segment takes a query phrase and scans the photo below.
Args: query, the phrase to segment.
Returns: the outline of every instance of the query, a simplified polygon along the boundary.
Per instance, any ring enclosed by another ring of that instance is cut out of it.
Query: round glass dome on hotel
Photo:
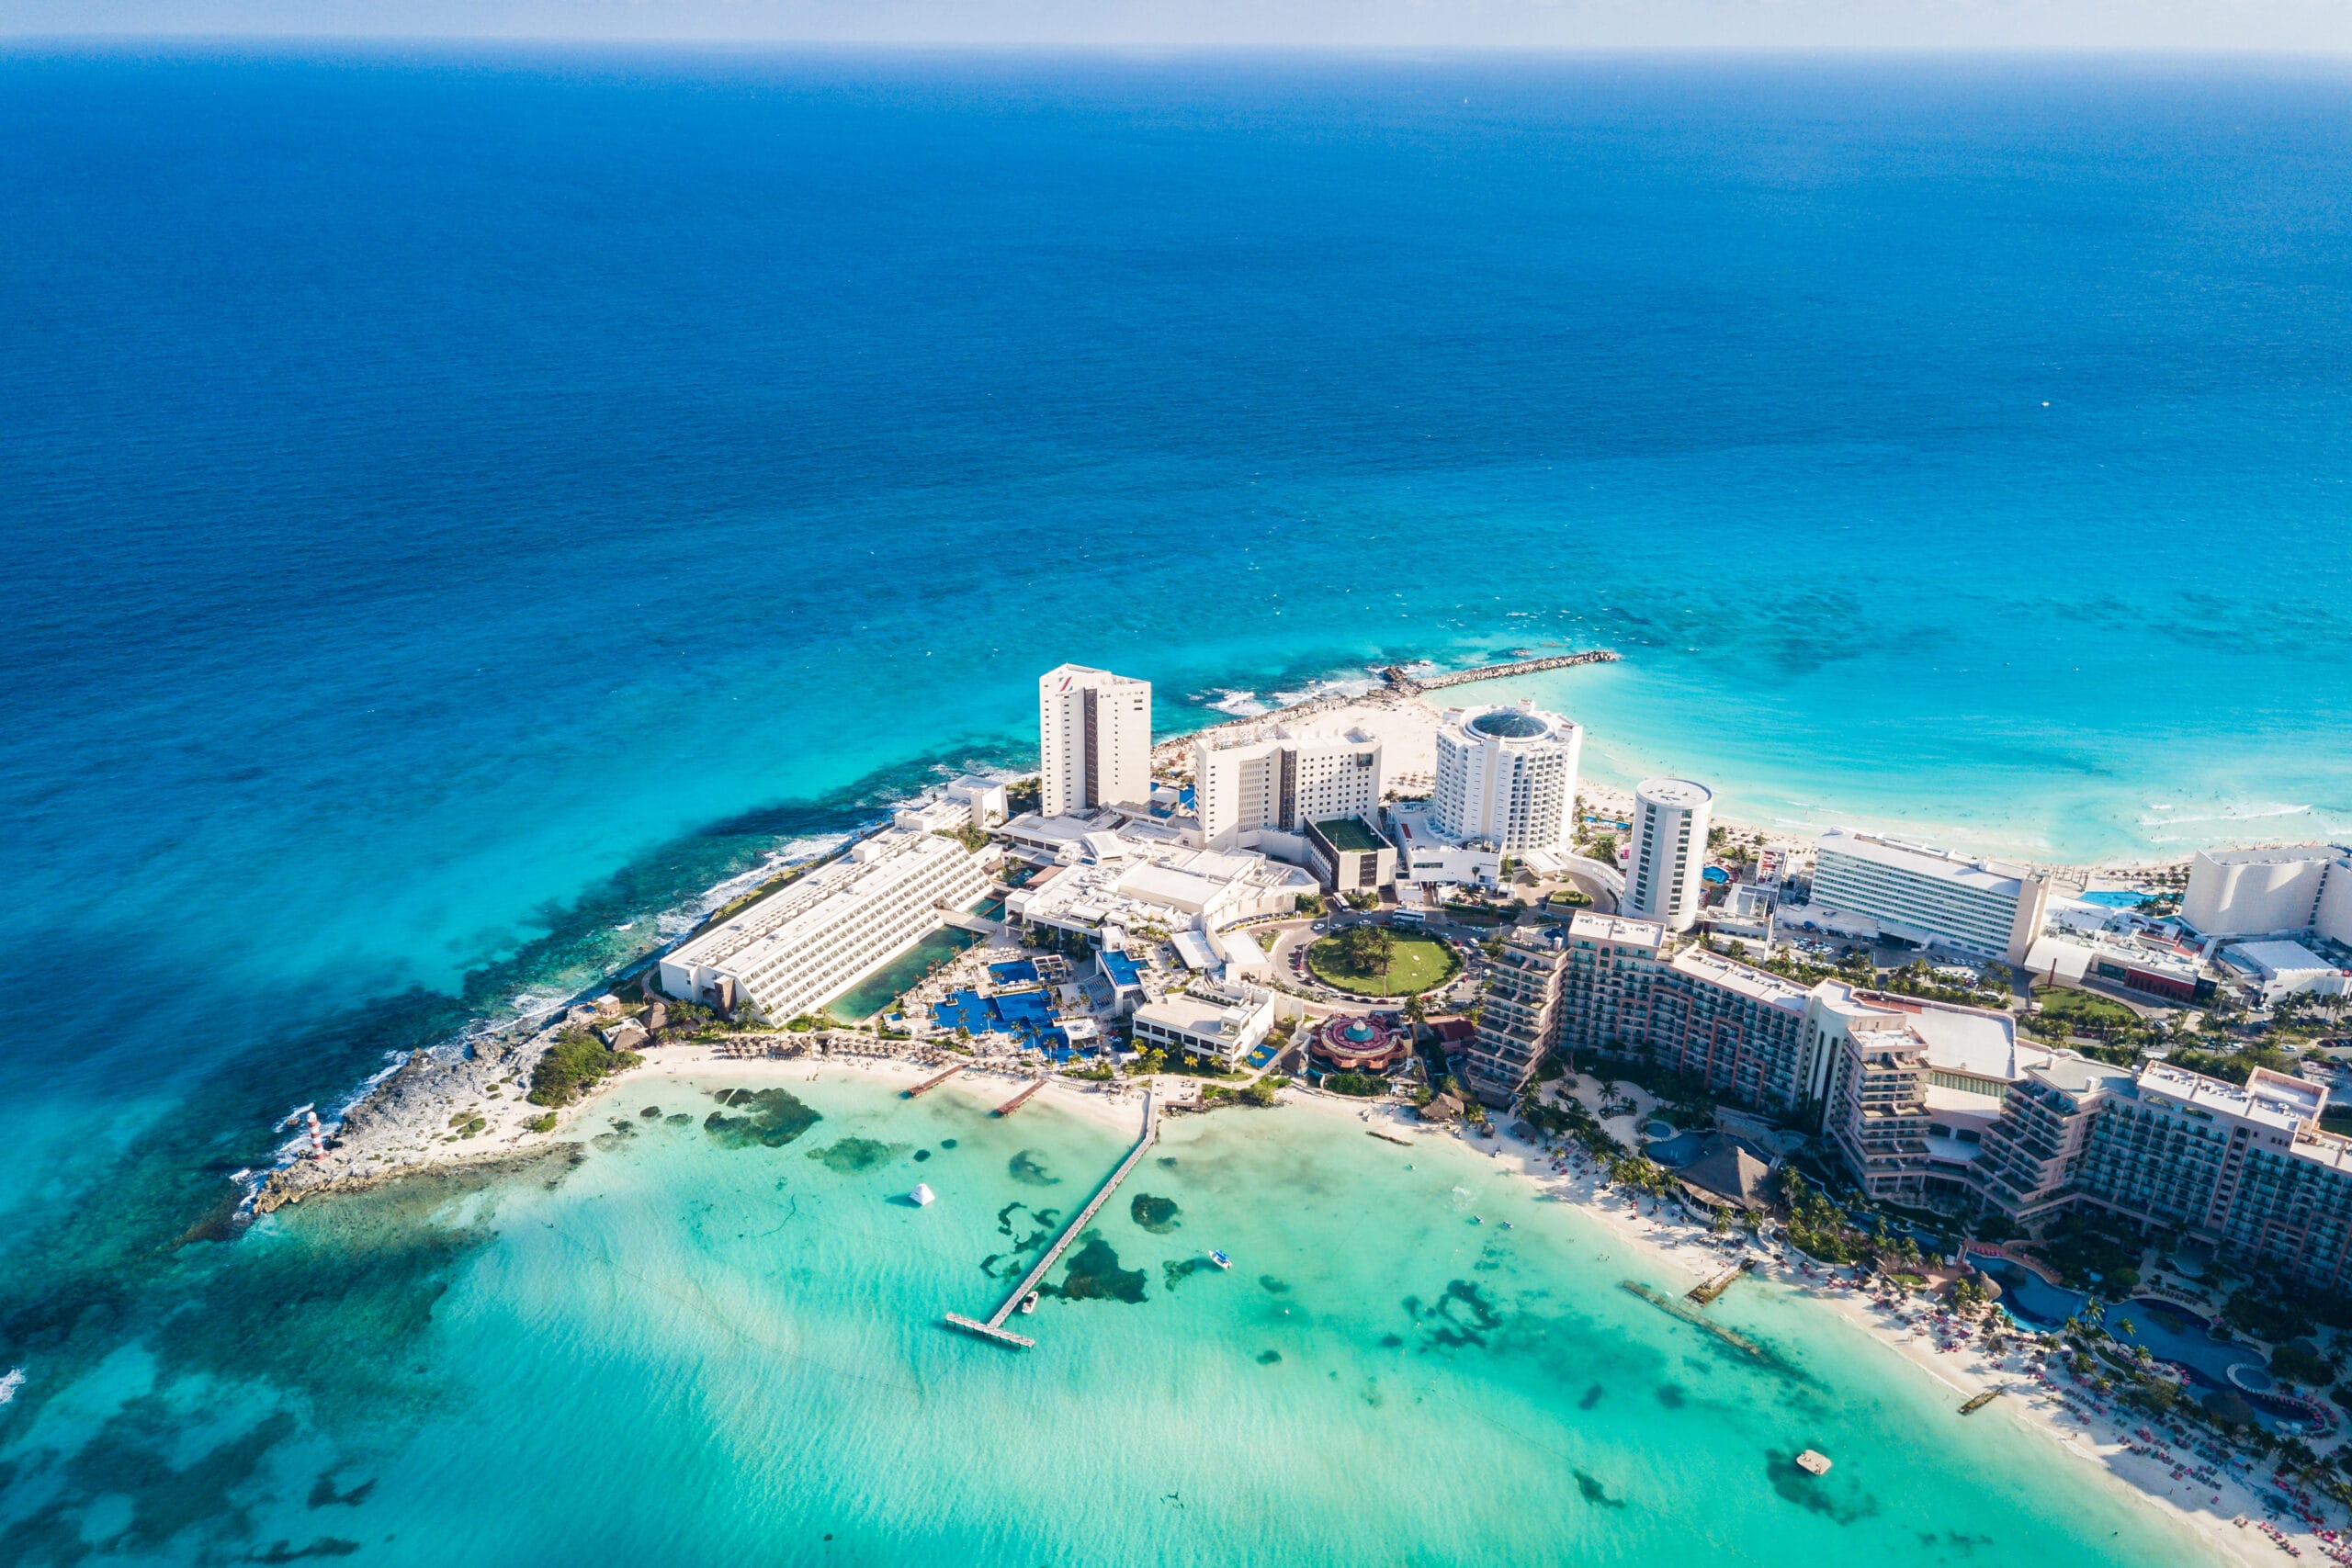
[[[1513,708],[1498,708],[1480,715],[1468,721],[1468,728],[1476,733],[1497,739],[1528,739],[1543,735],[1549,728],[1545,721],[1527,712]]]

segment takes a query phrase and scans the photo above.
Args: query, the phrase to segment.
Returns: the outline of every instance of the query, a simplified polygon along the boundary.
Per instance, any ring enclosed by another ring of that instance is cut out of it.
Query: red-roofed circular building
[[[1310,1050],[1315,1056],[1340,1071],[1384,1071],[1400,1065],[1411,1055],[1410,1030],[1402,1024],[1371,1017],[1338,1015],[1325,1019],[1316,1026],[1310,1037]]]

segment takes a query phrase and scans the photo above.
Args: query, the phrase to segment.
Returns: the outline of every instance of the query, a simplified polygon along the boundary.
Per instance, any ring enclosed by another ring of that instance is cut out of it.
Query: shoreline
[[[1327,690],[1296,704],[1186,729],[1155,739],[1151,754],[1154,766],[1188,765],[1192,746],[1205,736],[1258,737],[1282,726],[1306,723],[1337,730],[1360,726],[1380,737],[1386,750],[1407,749],[1405,757],[1389,759],[1392,775],[1417,783],[1433,776],[1436,726],[1455,689],[1408,693],[1385,685],[1374,677],[1365,691]],[[2058,881],[2083,884],[2133,882],[2186,866],[2196,850],[2174,855],[2132,854],[2068,862],[2008,853],[1989,853],[1991,858],[2049,873]],[[1769,847],[1811,848],[1819,830],[1796,829],[1734,811],[1713,816],[1713,825]],[[1586,773],[1579,776],[1577,793],[1580,809],[1630,822],[1634,801],[1632,787],[1600,783]],[[1935,825],[1905,818],[1877,822],[1868,829],[1919,842],[1936,842],[1946,836]],[[1524,677],[1502,672],[1461,684],[1464,697],[1475,687]],[[2276,839],[2233,841],[2225,847],[2241,848],[2290,841]],[[1346,689],[1356,682],[1334,676],[1329,682]]]
[[[2174,1482],[2167,1463],[2132,1449],[2130,1428],[2115,1417],[2086,1418],[2033,1381],[2026,1352],[2015,1348],[1996,1362],[1968,1335],[1960,1352],[1938,1351],[1931,1333],[1918,1331],[1860,1288],[1834,1285],[1826,1265],[1811,1275],[1784,1253],[1757,1265],[1752,1279],[1790,1292],[1813,1308],[1826,1310],[1953,1396],[1953,1420],[1999,1414],[2098,1471],[2101,1484],[2120,1489],[2197,1540],[2222,1561],[2258,1568],[2284,1552],[2251,1527],[2233,1527],[2233,1517],[2267,1518],[2252,1478],[2225,1473],[2211,1484]],[[1423,1129],[1419,1135],[1453,1137],[1476,1151],[1483,1141],[1496,1167],[1591,1222],[1628,1247],[1640,1262],[1681,1286],[1698,1285],[1741,1255],[1770,1257],[1751,1244],[1731,1247],[1666,1200],[1623,1195],[1608,1188],[1597,1169],[1572,1151],[1566,1172],[1555,1170],[1549,1149],[1498,1129],[1490,1141]],[[2300,1520],[2274,1520],[2304,1553],[2318,1554],[2322,1544]],[[2005,1392],[1991,1408],[1962,1418],[1958,1403],[1996,1387]],[[1398,1132],[1423,1126],[1393,1111],[1385,1120]],[[1931,1303],[1905,1309],[1909,1313],[1931,1312]],[[1366,1125],[1385,1126],[1375,1111]]]
[[[1860,1288],[1833,1284],[1832,1270],[1783,1253],[1755,1268],[1754,1279],[1789,1292],[1879,1345],[1952,1397],[1952,1405],[1988,1388],[2005,1389],[1996,1410],[2098,1472],[2101,1484],[2122,1488],[2200,1542],[2218,1560],[2252,1568],[2280,1550],[2251,1527],[2233,1528],[2233,1517],[2266,1518],[2254,1475],[2225,1472],[2209,1483],[2176,1481],[2167,1463],[2133,1450],[2127,1418],[2085,1413],[2033,1381],[2024,1336],[1996,1363],[1971,1335],[1960,1337],[1961,1350],[1943,1353],[1912,1319],[1934,1308],[1905,1304],[1899,1316]],[[1393,1100],[1357,1101],[1293,1086],[1269,1110],[1224,1106],[1218,1115],[1297,1114],[1348,1121],[1396,1145],[1399,1157],[1428,1140],[1453,1141],[1544,1200],[1563,1204],[1628,1250],[1629,1261],[1680,1290],[1717,1273],[1742,1252],[1668,1201],[1611,1190],[1597,1166],[1572,1149],[1564,1162],[1545,1147],[1498,1128],[1491,1139],[1475,1139],[1456,1124],[1425,1124]],[[620,1102],[633,1088],[705,1082],[785,1087],[796,1082],[881,1082],[895,1089],[912,1086],[954,1062],[919,1059],[915,1050],[737,1057],[713,1045],[681,1042],[654,1047],[641,1065],[613,1074],[560,1112],[551,1132],[511,1134],[492,1145],[427,1146],[414,1158],[394,1161],[377,1152],[372,1168],[341,1170],[282,1190],[254,1211],[459,1169],[490,1170],[561,1156],[585,1140],[572,1130]],[[1125,1138],[1133,1134],[1141,1097],[1130,1081],[1078,1082],[1049,1076],[1037,1098]],[[931,1092],[956,1094],[984,1111],[1002,1103],[1035,1076],[988,1061],[977,1059]],[[1193,1113],[1200,1080],[1161,1075],[1153,1087],[1161,1105],[1179,1114]],[[2297,1519],[2274,1519],[2306,1554],[2323,1544]]]
[[[565,1001],[494,1023],[482,1019],[450,1041],[417,1050],[360,1088],[344,1110],[323,1160],[312,1159],[301,1136],[279,1148],[279,1163],[252,1184],[246,1202],[254,1216],[290,1203],[456,1169],[491,1170],[552,1158],[583,1141],[572,1129],[637,1085],[697,1080],[763,1083],[879,1077],[902,1088],[958,1061],[935,1045],[883,1041],[849,1031],[731,1036],[726,1045],[673,1039],[647,1046],[642,1063],[614,1072],[552,1113],[524,1098],[537,1057],[561,1031],[609,1021],[594,1001],[626,976],[640,974],[740,895],[797,864],[838,853],[864,830],[855,829],[786,859],[781,848],[669,912],[695,911],[688,928]],[[2121,1419],[2084,1415],[2033,1382],[2019,1352],[1993,1364],[1971,1335],[1957,1352],[1941,1352],[1919,1334],[1914,1307],[1898,1313],[1785,1257],[1756,1269],[1758,1277],[1817,1303],[1959,1398],[2003,1386],[2002,1416],[2021,1422],[2174,1519],[2220,1558],[2250,1565],[2279,1547],[2231,1519],[2266,1517],[2252,1476],[2223,1475],[2189,1499],[2165,1461],[2133,1450]],[[1596,1166],[1574,1151],[1564,1159],[1498,1129],[1484,1152],[1464,1129],[1420,1123],[1392,1100],[1355,1101],[1294,1086],[1277,1102],[1316,1116],[1350,1117],[1396,1141],[1447,1136],[1487,1154],[1510,1177],[1583,1214],[1666,1279],[1695,1283],[1724,1266],[1723,1241],[1656,1200],[1626,1199],[1607,1189]],[[1154,764],[1183,758],[1204,735],[1246,736],[1299,723],[1369,729],[1395,752],[1401,782],[1434,772],[1435,734],[1442,708],[1429,694],[1376,683],[1369,691],[1327,690],[1303,702],[1167,736],[1153,744]],[[1132,1133],[1140,1098],[1130,1081],[1079,1082],[1048,1073],[1040,1097],[1125,1135]],[[977,1058],[938,1088],[991,1110],[1036,1077],[1029,1065]],[[1631,793],[1585,782],[1578,788],[1584,809],[1627,820]],[[1175,1114],[1196,1111],[1200,1080],[1161,1076],[1159,1103]],[[1809,847],[1812,839],[1725,816],[1719,825],[1770,846]],[[2043,868],[2117,880],[2155,865]],[[2305,1551],[2322,1546],[2297,1519],[2287,1533]]]
[[[1864,1336],[1949,1396],[1954,1421],[1998,1414],[2096,1470],[2098,1483],[2149,1507],[2201,1545],[2218,1562],[2263,1568],[2280,1549],[2252,1529],[2233,1527],[2233,1517],[2266,1517],[2253,1478],[2226,1474],[2209,1483],[2175,1482],[2165,1462],[2132,1450],[2129,1429],[2114,1417],[2086,1417],[2032,1382],[2025,1351],[2014,1348],[1997,1363],[1970,1339],[1964,1353],[1939,1353],[1932,1340],[1859,1289],[1836,1287],[1783,1258],[1755,1268],[1754,1281],[1785,1291]],[[1473,1139],[1456,1126],[1419,1122],[1393,1100],[1360,1101],[1291,1088],[1269,1109],[1225,1108],[1221,1116],[1278,1115],[1284,1111],[1351,1123],[1391,1141],[1399,1158],[1427,1141],[1456,1143],[1543,1200],[1561,1204],[1627,1249],[1630,1267],[1684,1290],[1717,1273],[1741,1252],[1663,1200],[1623,1195],[1606,1187],[1597,1169],[1556,1171],[1549,1150],[1498,1129],[1491,1140]],[[901,1058],[731,1058],[703,1049],[680,1053],[612,1081],[580,1104],[585,1113],[634,1082],[717,1080],[759,1083],[882,1081],[899,1087],[919,1082],[933,1069]],[[1038,1097],[1122,1136],[1133,1134],[1140,1096],[1053,1078]],[[931,1092],[959,1092],[977,1106],[994,1108],[1023,1077],[975,1066]],[[2006,1391],[1992,1409],[1962,1418],[1958,1404],[1992,1387]],[[2309,1554],[2322,1544],[2297,1520],[2288,1537]],[[1154,1091],[1164,1096],[1192,1080],[1160,1078]]]

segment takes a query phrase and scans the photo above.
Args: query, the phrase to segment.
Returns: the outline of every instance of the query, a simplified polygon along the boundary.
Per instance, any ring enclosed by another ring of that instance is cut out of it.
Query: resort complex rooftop
[[[1207,851],[1186,846],[1181,834],[1159,823],[1132,822],[1055,837],[1057,874],[1016,890],[1006,900],[1006,917],[1019,922],[1091,935],[1114,928],[1125,931],[1157,928],[1170,934],[1193,928],[1206,931],[1253,916],[1286,913],[1318,886],[1311,874],[1250,851]],[[1035,827],[1024,817],[1007,826],[1016,844]]]

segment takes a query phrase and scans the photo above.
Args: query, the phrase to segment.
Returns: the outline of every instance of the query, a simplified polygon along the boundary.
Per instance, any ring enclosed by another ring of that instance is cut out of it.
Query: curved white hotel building
[[[1570,843],[1583,732],[1579,725],[1523,702],[1514,706],[1449,710],[1437,735],[1437,764],[1431,818],[1438,831],[1461,842],[1479,841],[1504,852],[1563,848]]]
[[[1688,931],[1696,923],[1701,902],[1713,797],[1708,787],[1686,779],[1652,778],[1636,788],[1631,852],[1625,870],[1626,891],[1621,912],[1632,918],[1658,921],[1673,931]]]

